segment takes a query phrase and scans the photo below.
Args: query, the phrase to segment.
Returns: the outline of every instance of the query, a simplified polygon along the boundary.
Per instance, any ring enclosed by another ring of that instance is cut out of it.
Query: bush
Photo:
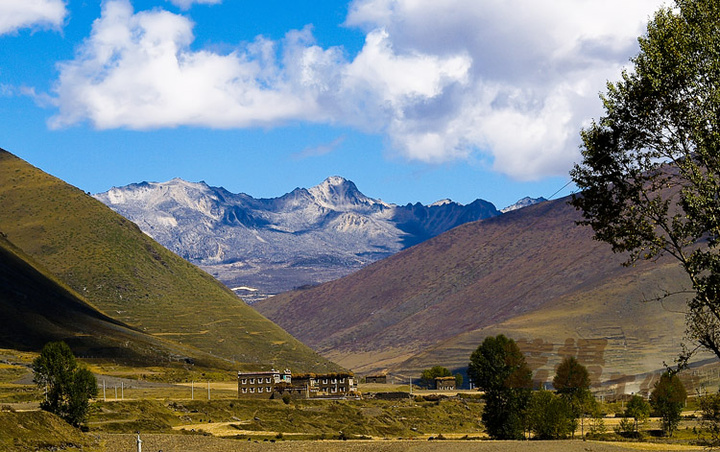
[[[549,391],[542,390],[532,394],[527,413],[528,426],[537,439],[558,439],[565,438],[574,432],[576,425],[570,404],[563,398]]]

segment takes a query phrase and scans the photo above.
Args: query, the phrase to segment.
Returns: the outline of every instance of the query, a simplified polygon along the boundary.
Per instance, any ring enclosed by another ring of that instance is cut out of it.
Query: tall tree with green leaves
[[[39,405],[42,409],[56,414],[72,425],[79,426],[86,420],[90,399],[96,396],[98,391],[96,378],[88,369],[79,366],[69,346],[63,342],[51,342],[44,346],[39,356],[33,361],[34,381],[38,386],[46,391],[46,399]]]
[[[569,356],[563,359],[556,369],[556,374],[553,380],[553,385],[556,390],[569,406],[573,424],[577,425],[577,419],[581,417],[581,434],[584,435],[584,415],[591,413],[591,405],[594,400],[592,395],[589,389],[591,381],[586,367],[578,362],[575,357]],[[571,432],[574,436],[574,427]]]
[[[471,381],[479,388],[485,392],[485,407],[482,415],[482,419],[488,434],[494,439],[523,439],[525,427],[525,411],[529,401],[532,384],[532,374],[523,355],[514,340],[506,338],[503,334],[495,337],[487,337],[471,355],[468,370],[468,375]]]
[[[701,0],[674,0],[675,6],[660,9],[649,23],[646,34],[639,38],[640,52],[632,61],[633,69],[624,72],[620,81],[608,84],[607,93],[601,96],[606,114],[581,132],[583,161],[571,171],[572,178],[583,193],[572,199],[572,204],[583,212],[584,224],[592,226],[596,238],[611,245],[615,252],[629,252],[628,265],[639,259],[652,259],[662,255],[670,255],[677,259],[689,278],[688,289],[693,289],[688,302],[687,335],[690,340],[720,356],[720,189],[720,2]]]
[[[651,406],[641,395],[633,395],[633,397],[629,400],[625,409],[625,416],[634,419],[634,431],[635,435],[639,435],[639,424],[646,422],[651,413]]]
[[[687,397],[686,389],[675,372],[663,372],[660,379],[656,384],[650,396],[650,404],[661,417],[661,425],[663,432],[666,436],[671,436],[678,426],[681,418],[681,412]]]

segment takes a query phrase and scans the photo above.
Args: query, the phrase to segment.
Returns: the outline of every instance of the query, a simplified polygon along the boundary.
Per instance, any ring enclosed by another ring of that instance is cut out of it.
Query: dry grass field
[[[401,440],[373,441],[339,441],[335,440],[317,441],[261,441],[228,439],[198,436],[160,435],[142,435],[142,446],[144,451],[183,452],[191,451],[202,452],[248,451],[279,452],[287,451],[300,452],[335,452],[339,451],[360,452],[402,452],[406,451],[421,452],[439,451],[468,452],[587,452],[660,451],[681,451],[704,450],[696,446],[671,446],[646,443],[612,443],[585,441],[487,441],[470,441],[448,440],[441,441]],[[136,446],[136,435],[99,435],[99,439],[105,452],[122,452],[133,451]]]

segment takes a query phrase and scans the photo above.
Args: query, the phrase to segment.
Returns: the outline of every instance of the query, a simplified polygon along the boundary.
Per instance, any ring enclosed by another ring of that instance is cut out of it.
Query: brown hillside
[[[683,332],[683,314],[672,314],[655,304],[644,304],[640,301],[683,285],[682,275],[673,261],[643,262],[631,268],[622,267],[623,256],[613,255],[608,245],[592,240],[592,230],[574,225],[580,216],[564,199],[533,206],[487,220],[467,224],[375,264],[345,278],[307,290],[283,294],[255,305],[261,312],[328,357],[359,372],[382,370],[413,372],[439,363],[455,369],[466,366],[471,351],[489,334],[504,333],[525,343],[525,350],[535,352],[535,366],[551,370],[560,354],[572,350],[578,355],[577,343],[587,350],[605,343],[601,358],[595,357],[596,378],[608,379],[611,375],[660,369],[663,360],[671,362]]]

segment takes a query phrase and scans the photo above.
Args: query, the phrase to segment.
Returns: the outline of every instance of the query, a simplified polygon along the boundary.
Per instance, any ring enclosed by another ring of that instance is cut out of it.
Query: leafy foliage
[[[44,347],[38,357],[33,361],[34,381],[40,388],[46,388],[47,397],[41,404],[41,408],[58,415],[72,425],[77,426],[84,422],[87,416],[89,405],[89,399],[97,395],[97,383],[93,374],[87,369],[79,366],[69,346],[63,342],[50,342]]]
[[[495,337],[487,337],[483,342],[471,355],[468,371],[468,376],[477,387],[485,391],[486,404],[482,417],[483,422],[489,435],[497,439],[522,439],[524,432],[524,413],[529,401],[532,384],[532,375],[523,355],[515,342],[501,334]]]
[[[560,439],[568,437],[575,429],[576,425],[571,406],[566,399],[549,391],[542,390],[533,393],[528,406],[527,415],[528,426],[531,432],[539,439]]]
[[[423,370],[421,376],[420,385],[427,388],[431,388],[434,386],[436,377],[443,377],[452,376],[451,372],[447,368],[440,366],[433,366],[432,368]]]
[[[590,378],[586,367],[579,363],[575,357],[569,356],[564,358],[557,368],[555,377],[553,379],[553,385],[570,410],[573,427],[570,433],[574,434],[577,417],[582,418],[583,428],[584,434],[584,416],[590,413],[595,401],[589,390],[590,384]]]
[[[676,373],[664,372],[659,380],[656,384],[650,396],[650,403],[654,409],[661,416],[661,424],[663,432],[666,436],[671,436],[678,426],[681,418],[681,412],[687,396],[686,390]]]
[[[646,422],[651,413],[651,406],[644,398],[638,395],[634,395],[627,404],[625,412],[625,416],[634,420],[633,431],[637,436],[639,430],[639,424]]]
[[[706,433],[706,435],[703,439],[706,446],[712,447],[720,447],[720,393],[715,393],[713,394],[708,394],[701,397],[700,396],[699,403],[701,414],[701,421],[702,431]]]
[[[590,378],[586,367],[579,363],[575,357],[569,356],[564,358],[557,368],[555,377],[553,379],[553,387],[561,394],[565,394],[572,395],[580,391],[590,387]]]
[[[675,0],[675,8],[664,8],[658,11],[648,25],[647,34],[639,39],[641,52],[633,60],[634,70],[624,72],[620,81],[608,85],[608,92],[602,97],[606,115],[583,131],[583,161],[572,170],[572,177],[583,193],[572,200],[573,205],[584,213],[584,224],[592,226],[596,238],[612,245],[614,252],[629,252],[628,263],[667,254],[677,259],[690,280],[693,296],[688,302],[688,337],[720,357],[720,205],[720,31],[720,3],[697,0]]]

